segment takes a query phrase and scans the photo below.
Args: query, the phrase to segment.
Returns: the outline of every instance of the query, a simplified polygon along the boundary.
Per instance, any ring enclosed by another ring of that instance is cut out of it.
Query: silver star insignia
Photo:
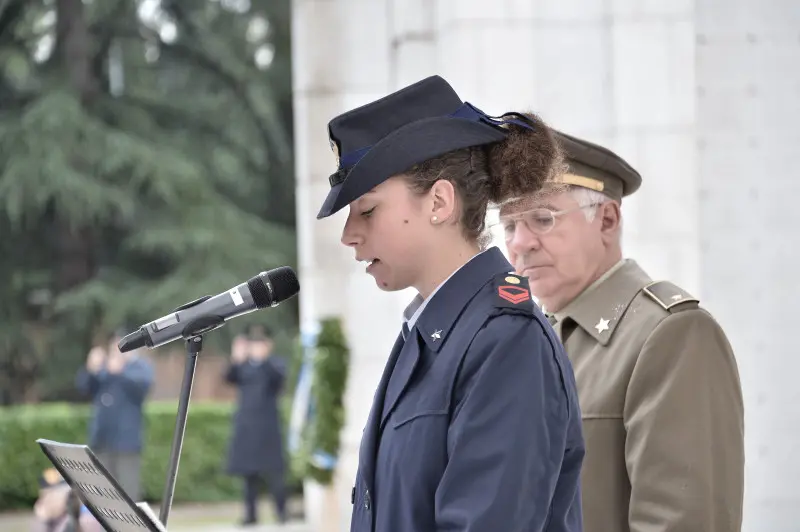
[[[596,330],[597,328],[598,333],[601,333],[609,329],[609,320],[608,320],[601,318],[597,324],[595,326]]]
[[[681,294],[676,294],[672,296],[671,295],[671,299],[674,301],[677,301],[683,298]]]
[[[435,341],[441,338],[441,330],[436,330],[433,334],[432,332],[431,338]]]

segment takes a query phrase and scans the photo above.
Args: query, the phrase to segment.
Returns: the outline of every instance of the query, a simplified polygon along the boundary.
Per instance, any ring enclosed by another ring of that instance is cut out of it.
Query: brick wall
[[[202,352],[197,361],[191,398],[192,402],[199,401],[229,401],[235,399],[235,389],[225,383],[223,377],[228,362],[226,357],[216,355],[212,352]],[[177,399],[180,392],[186,359],[186,354],[178,350],[148,355],[155,367],[155,382],[149,400],[168,400]]]

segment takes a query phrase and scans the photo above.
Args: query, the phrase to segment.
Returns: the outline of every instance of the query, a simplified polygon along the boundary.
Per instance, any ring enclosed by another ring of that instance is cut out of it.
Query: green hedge
[[[38,490],[37,478],[50,464],[35,441],[40,438],[70,443],[85,443],[91,410],[88,405],[48,403],[0,409],[0,510],[18,507],[30,507],[36,499]],[[234,405],[225,403],[192,403],[190,408],[175,492],[174,503],[238,499],[241,493],[240,480],[225,474],[224,470],[227,454],[227,447],[232,428],[231,417]],[[177,410],[177,402],[151,402],[146,405],[146,437],[142,468],[142,481],[145,499],[149,501],[158,501],[162,495]],[[293,492],[299,489],[300,482],[290,476],[288,485]]]

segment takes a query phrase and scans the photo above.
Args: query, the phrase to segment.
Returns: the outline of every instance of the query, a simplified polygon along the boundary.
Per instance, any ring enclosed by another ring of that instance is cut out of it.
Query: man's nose
[[[525,224],[517,223],[512,233],[508,234],[506,238],[506,244],[510,252],[519,256],[524,256],[526,253],[539,250],[541,247],[541,241],[538,235],[528,229]]]

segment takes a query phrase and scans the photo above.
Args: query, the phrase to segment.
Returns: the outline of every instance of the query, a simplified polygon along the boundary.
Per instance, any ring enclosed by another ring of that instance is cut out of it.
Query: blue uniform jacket
[[[79,391],[92,397],[93,413],[89,428],[89,445],[94,451],[141,452],[143,437],[143,404],[154,380],[154,369],[148,360],[136,357],[127,362],[121,373],[113,375],[104,369],[96,374],[90,374],[83,368],[77,373],[76,384]]]
[[[456,273],[434,294],[405,342],[399,335],[380,381],[362,439],[356,483],[352,495],[351,532],[557,532],[582,530],[579,477],[585,451],[576,388],[571,365],[547,320],[531,300],[526,279],[508,274],[512,267],[496,247],[477,256]]]

